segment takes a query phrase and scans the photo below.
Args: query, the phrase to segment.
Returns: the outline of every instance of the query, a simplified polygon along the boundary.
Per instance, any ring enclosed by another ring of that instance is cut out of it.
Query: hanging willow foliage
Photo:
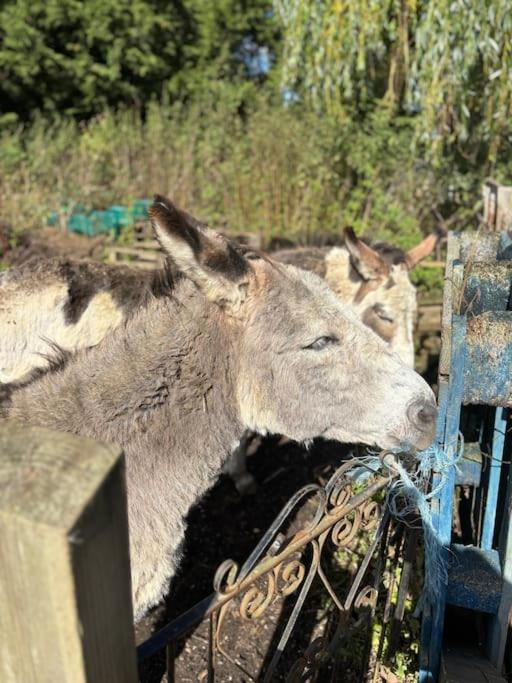
[[[319,108],[343,118],[361,114],[380,103],[392,108],[396,113],[414,115],[417,123],[417,136],[436,155],[448,146],[455,145],[461,154],[493,161],[504,141],[511,142],[512,88],[512,6],[509,0],[274,0],[283,23],[285,39],[283,70],[284,88],[304,94]]]

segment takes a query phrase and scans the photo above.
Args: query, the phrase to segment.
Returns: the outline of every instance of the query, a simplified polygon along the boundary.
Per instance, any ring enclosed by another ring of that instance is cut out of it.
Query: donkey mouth
[[[424,450],[430,446],[434,440],[435,436],[435,430],[429,430],[425,432],[416,432],[413,434],[409,433],[406,435],[403,434],[398,436],[391,434],[387,434],[384,438],[379,441],[378,446],[383,449],[393,451],[397,453],[401,452],[406,453],[413,453]]]
[[[435,430],[431,430],[428,434],[424,434],[416,441],[415,445],[415,449],[419,451],[425,450],[431,445],[434,440],[435,436]]]

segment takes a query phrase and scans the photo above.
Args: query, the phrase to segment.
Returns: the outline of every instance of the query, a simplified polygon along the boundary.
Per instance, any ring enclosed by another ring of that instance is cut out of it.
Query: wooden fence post
[[[137,681],[131,598],[126,499],[124,477],[124,459],[118,449],[72,435],[0,420],[0,680],[4,683],[130,683]]]
[[[483,205],[484,223],[489,230],[500,232],[505,230],[509,230],[512,226],[512,186],[507,186],[501,185],[490,179],[484,183],[483,190]]]

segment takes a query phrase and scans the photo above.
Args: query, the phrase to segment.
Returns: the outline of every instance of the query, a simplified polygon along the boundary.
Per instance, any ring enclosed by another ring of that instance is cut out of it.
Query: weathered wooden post
[[[485,182],[483,189],[483,203],[484,223],[489,230],[499,232],[512,229],[512,186],[501,185],[490,179]]]
[[[129,683],[137,681],[131,599],[126,500],[124,477],[124,460],[119,450],[85,438],[5,421],[0,423],[0,680],[4,683]]]

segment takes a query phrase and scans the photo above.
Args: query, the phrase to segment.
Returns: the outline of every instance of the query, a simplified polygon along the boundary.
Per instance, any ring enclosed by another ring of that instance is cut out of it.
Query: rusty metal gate
[[[174,681],[175,644],[203,620],[209,620],[207,681],[215,681],[216,664],[220,656],[231,662],[240,672],[241,680],[271,681],[275,680],[298,681],[327,680],[340,681],[339,654],[341,646],[357,634],[365,638],[364,652],[366,681],[398,680],[382,666],[384,648],[395,649],[406,598],[412,563],[416,552],[418,519],[397,522],[389,513],[388,498],[393,494],[390,484],[396,475],[389,465],[376,473],[363,460],[351,459],[336,470],[324,485],[310,484],[298,491],[288,502],[242,566],[230,560],[223,562],[216,572],[212,594],[163,628],[138,647],[139,663],[167,648],[167,681]],[[264,670],[249,671],[235,647],[227,647],[223,640],[223,630],[229,619],[258,620],[271,606],[293,595],[293,606],[279,634],[272,652],[266,654]],[[330,606],[329,615],[323,626],[302,652],[287,654],[286,673],[280,665],[298,622],[298,618],[310,595],[313,582],[322,589]],[[333,552],[349,548],[356,538],[364,539],[365,551],[343,595],[328,577],[324,566]],[[306,511],[307,520],[298,531],[289,530],[290,522],[301,508]],[[378,643],[372,629],[379,603]]]

